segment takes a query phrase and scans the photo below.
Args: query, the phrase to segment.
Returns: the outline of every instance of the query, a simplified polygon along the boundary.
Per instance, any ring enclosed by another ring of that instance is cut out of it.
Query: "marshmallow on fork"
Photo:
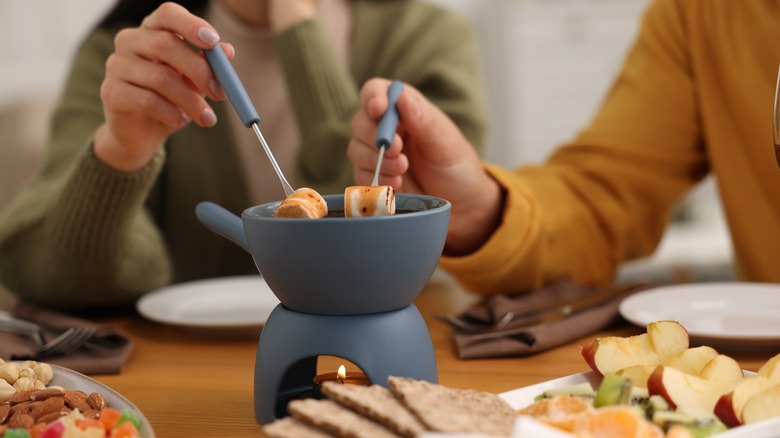
[[[327,205],[325,201],[319,193],[312,189],[303,187],[298,189],[281,203],[274,213],[274,217],[283,218],[309,218],[313,219],[325,217],[328,212]]]
[[[350,186],[345,189],[344,200],[344,209],[345,217],[359,217],[380,216],[393,215],[396,211],[394,189],[390,186]]]

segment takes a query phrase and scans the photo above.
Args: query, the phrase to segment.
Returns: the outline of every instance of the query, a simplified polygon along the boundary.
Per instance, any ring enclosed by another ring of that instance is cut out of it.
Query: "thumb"
[[[447,115],[431,102],[416,89],[410,86],[406,85],[396,103],[406,137],[421,148],[424,155],[428,153],[434,154],[438,160],[455,157],[451,154],[458,154],[451,146],[467,142],[455,124]]]

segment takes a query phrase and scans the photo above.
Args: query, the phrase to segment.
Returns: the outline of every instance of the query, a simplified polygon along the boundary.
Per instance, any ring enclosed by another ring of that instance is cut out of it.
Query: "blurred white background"
[[[455,10],[465,16],[473,25],[480,44],[491,124],[488,161],[512,167],[520,164],[542,161],[553,148],[570,138],[589,121],[619,69],[624,55],[637,31],[640,17],[649,0],[426,0]],[[66,2],[52,2],[40,0],[0,0],[0,36],[13,43],[6,45],[0,64],[3,79],[0,83],[0,213],[9,201],[13,192],[35,166],[45,139],[48,114],[64,79],[70,59],[82,38],[114,2],[106,0],[74,0]],[[732,253],[716,193],[715,183],[709,179],[679,206],[678,218],[669,229],[659,249],[653,257],[628,264],[620,274],[623,280],[690,281],[731,279]]]

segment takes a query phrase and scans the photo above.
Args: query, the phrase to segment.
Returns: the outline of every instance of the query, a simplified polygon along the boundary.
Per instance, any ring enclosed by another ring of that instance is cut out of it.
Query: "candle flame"
[[[346,378],[346,369],[344,365],[340,365],[337,372],[337,376],[340,382],[343,383]]]

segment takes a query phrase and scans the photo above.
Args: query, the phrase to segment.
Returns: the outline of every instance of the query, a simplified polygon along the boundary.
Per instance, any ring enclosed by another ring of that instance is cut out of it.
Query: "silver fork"
[[[96,332],[96,328],[92,327],[72,327],[36,350],[35,356],[39,358],[46,357],[60,356],[69,354],[81,348]]]
[[[639,290],[645,286],[641,285],[609,288],[578,297],[564,303],[557,303],[551,306],[528,309],[522,312],[508,312],[498,321],[490,325],[472,323],[457,316],[436,316],[463,331],[473,334],[472,339],[492,338],[517,334],[525,332],[530,327],[552,323],[584,311],[603,305],[619,297],[623,298],[632,292]]]
[[[36,342],[38,346],[42,346],[45,342],[38,326],[32,323],[16,319],[12,317],[4,311],[0,311],[0,331],[2,331],[27,336],[31,338]]]

